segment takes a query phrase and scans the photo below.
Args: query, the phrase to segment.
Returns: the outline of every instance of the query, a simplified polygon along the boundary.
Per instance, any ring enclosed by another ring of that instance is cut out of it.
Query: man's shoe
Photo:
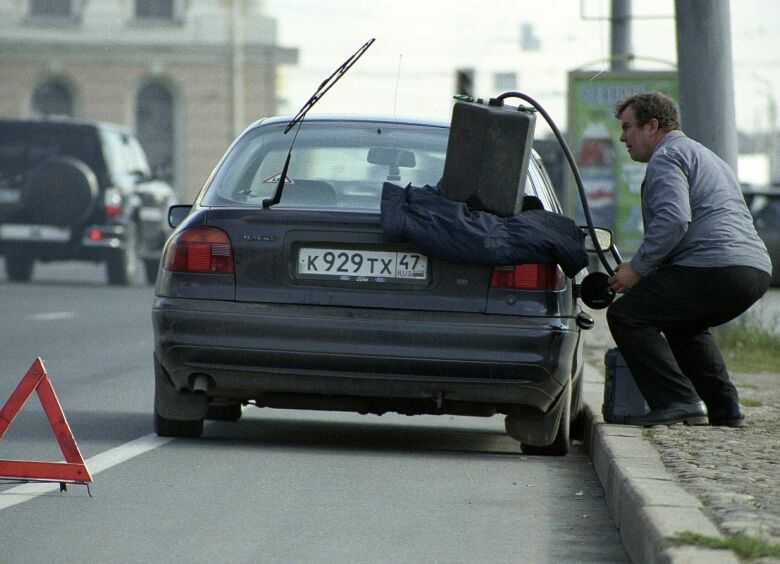
[[[683,423],[687,425],[707,425],[709,421],[707,415],[707,410],[705,404],[701,401],[687,403],[673,402],[664,407],[657,408],[644,415],[629,417],[627,423],[633,425],[651,426],[658,425],[670,425],[678,423]]]
[[[709,416],[709,426],[723,426],[736,428],[743,427],[745,423],[745,416],[741,406],[737,404],[735,408],[733,408],[728,412],[721,412],[713,414]]]

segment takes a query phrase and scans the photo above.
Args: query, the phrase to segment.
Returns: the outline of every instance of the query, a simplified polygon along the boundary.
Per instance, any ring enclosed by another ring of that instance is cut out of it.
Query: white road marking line
[[[59,320],[72,319],[76,317],[74,311],[62,311],[58,312],[54,312],[42,313],[31,314],[27,316],[28,319],[34,321],[50,321]]]
[[[92,476],[121,463],[164,445],[174,439],[169,437],[159,437],[155,434],[149,434],[94,456],[85,461],[86,466]],[[14,506],[48,493],[59,491],[59,483],[30,483],[13,487],[0,493],[0,510]]]

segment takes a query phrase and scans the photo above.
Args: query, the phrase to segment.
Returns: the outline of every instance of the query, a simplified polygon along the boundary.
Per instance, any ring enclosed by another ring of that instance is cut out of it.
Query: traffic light
[[[460,69],[456,69],[455,78],[455,89],[457,95],[474,96],[474,77],[475,73],[473,68],[462,68]]]

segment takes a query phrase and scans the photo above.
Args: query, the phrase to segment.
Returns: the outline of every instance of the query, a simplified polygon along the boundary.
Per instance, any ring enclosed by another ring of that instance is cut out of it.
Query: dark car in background
[[[0,119],[0,255],[4,255],[7,275],[10,281],[23,282],[32,279],[35,261],[84,260],[105,263],[109,284],[124,285],[134,282],[143,268],[146,281],[152,284],[157,273],[162,247],[171,231],[167,221],[167,209],[176,202],[173,190],[167,183],[153,177],[144,151],[136,136],[128,129],[112,124],[67,118]]]
[[[555,264],[524,264],[496,267],[448,262],[425,255],[409,244],[391,242],[383,233],[379,208],[383,182],[435,186],[442,176],[448,140],[448,123],[394,119],[309,117],[298,132],[279,204],[263,206],[275,194],[293,135],[282,134],[289,119],[263,119],[245,131],[227,151],[191,207],[173,207],[170,218],[178,227],[167,243],[157,282],[153,307],[155,388],[154,419],[158,435],[194,437],[202,434],[204,419],[238,420],[245,404],[274,408],[339,410],[363,413],[506,415],[506,428],[527,453],[562,455],[568,451],[571,424],[576,422],[582,406],[582,335],[576,319],[581,313],[573,281]],[[539,157],[533,155],[525,185],[525,194],[551,212],[562,211]]]
[[[760,187],[743,187],[743,193],[753,218],[754,224],[759,235],[765,243],[773,265],[772,286],[780,286],[780,186]]]

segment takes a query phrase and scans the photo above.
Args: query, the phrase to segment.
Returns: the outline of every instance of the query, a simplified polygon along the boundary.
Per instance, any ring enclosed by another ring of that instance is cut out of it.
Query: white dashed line
[[[60,312],[55,312],[41,313],[31,314],[27,316],[28,319],[34,321],[50,321],[72,319],[76,317],[74,311],[62,311]]]
[[[92,476],[119,464],[164,445],[174,439],[159,437],[155,434],[150,434],[99,454],[84,461],[86,466]],[[0,510],[20,504],[39,496],[58,491],[59,483],[29,483],[13,487],[0,493]]]

